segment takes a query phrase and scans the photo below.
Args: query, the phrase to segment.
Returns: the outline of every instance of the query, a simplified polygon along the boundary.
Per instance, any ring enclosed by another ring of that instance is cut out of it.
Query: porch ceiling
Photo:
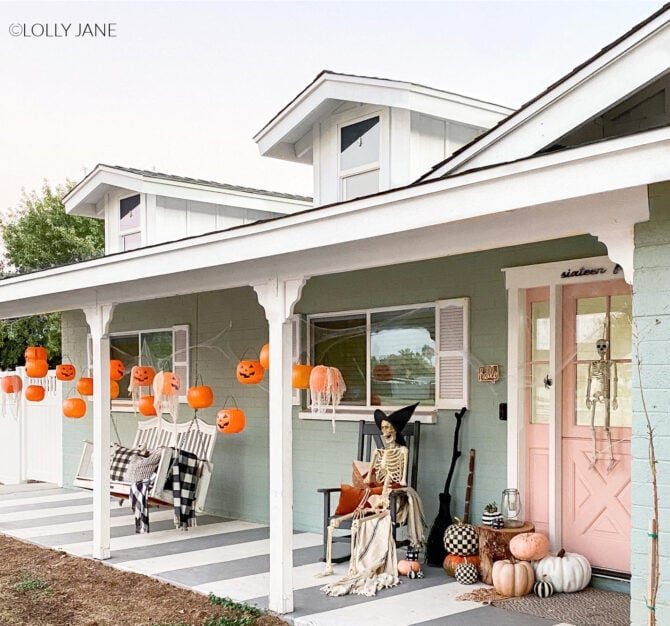
[[[583,234],[624,229],[649,218],[646,184],[670,179],[670,128],[502,165],[346,203],[324,207],[265,222],[7,279],[0,282],[0,317],[6,318],[49,311],[78,309],[100,303],[119,303],[256,284],[278,276],[283,279],[313,276],[459,254]]]

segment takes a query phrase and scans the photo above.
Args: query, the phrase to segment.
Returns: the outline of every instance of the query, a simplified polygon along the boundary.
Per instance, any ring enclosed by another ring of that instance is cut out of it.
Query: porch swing
[[[130,449],[135,450],[145,450],[149,452],[161,451],[155,479],[148,495],[149,504],[169,507],[173,505],[173,495],[171,489],[165,489],[172,460],[172,449],[175,448],[195,454],[200,460],[201,466],[199,471],[200,475],[196,489],[195,510],[199,513],[203,512],[205,501],[213,470],[212,458],[216,437],[216,426],[208,424],[196,416],[184,423],[172,423],[160,416],[138,422],[134,439]],[[93,490],[93,470],[92,465],[93,443],[86,439],[78,468],[73,482],[73,486]],[[110,496],[121,499],[128,499],[132,482],[120,480],[110,480]],[[111,450],[112,459],[119,446],[113,444]],[[118,439],[116,425],[112,416],[112,421]]]

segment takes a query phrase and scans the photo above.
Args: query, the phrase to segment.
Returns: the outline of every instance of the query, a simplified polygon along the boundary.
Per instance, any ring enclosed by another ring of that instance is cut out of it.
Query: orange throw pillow
[[[366,489],[345,484],[341,484],[341,489],[340,496],[336,510],[334,515],[345,515],[353,512],[359,505],[365,493]],[[382,486],[371,488],[371,495],[382,495]]]

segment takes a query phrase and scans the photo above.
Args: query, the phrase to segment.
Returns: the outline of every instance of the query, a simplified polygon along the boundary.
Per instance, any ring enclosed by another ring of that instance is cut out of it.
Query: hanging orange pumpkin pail
[[[269,369],[270,361],[269,363],[270,354],[269,356],[270,347],[268,342],[267,344],[263,345],[260,352],[259,360],[264,369]]]
[[[124,363],[120,360],[116,359],[112,359],[110,362],[110,380],[117,381],[122,379],[124,375],[125,371],[125,367]]]
[[[309,389],[310,385],[310,376],[314,366],[297,364],[292,367],[292,387],[298,389]]]
[[[26,375],[31,378],[42,378],[46,376],[49,368],[46,360],[30,360],[26,362],[25,369]]]
[[[159,372],[154,378],[154,391],[157,391],[160,395],[169,396],[173,396],[178,394],[180,387],[180,380],[178,376],[172,372]]]
[[[238,365],[236,372],[237,380],[243,384],[255,384],[260,383],[263,379],[265,370],[260,361],[254,360],[241,360]]]
[[[131,370],[131,379],[130,384],[135,387],[150,386],[153,382],[155,376],[155,372],[154,368],[147,366],[134,366]]]
[[[93,377],[81,377],[77,383],[76,388],[79,394],[83,396],[93,396]]]
[[[61,364],[56,367],[56,379],[63,381],[70,381],[74,379],[76,375],[76,369],[74,365],[70,364]]]
[[[326,391],[328,386],[328,366],[318,365],[313,367],[310,373],[309,383],[309,387],[313,392],[322,393]]]
[[[1,381],[0,386],[5,393],[10,394],[17,393],[21,391],[22,387],[22,381],[20,377],[16,375],[10,375],[2,378]]]
[[[244,411],[238,408],[234,407],[232,408],[225,408],[218,411],[216,421],[217,429],[220,433],[227,434],[235,434],[244,430],[246,423],[246,419]]]
[[[144,396],[139,399],[138,404],[138,409],[141,415],[149,417],[150,416],[156,416],[157,414],[156,410],[154,406],[154,396]]]
[[[86,410],[86,402],[80,398],[67,398],[62,405],[63,414],[65,417],[78,419],[84,417]]]
[[[43,360],[45,361],[48,360],[48,353],[46,349],[42,347],[38,346],[31,346],[26,349],[24,353],[24,357],[26,361]]]
[[[39,402],[43,400],[45,396],[45,390],[43,386],[39,385],[29,385],[25,391],[25,399],[34,402]]]
[[[189,388],[187,392],[187,403],[194,409],[200,409],[210,407],[214,401],[214,395],[211,387],[204,385],[194,386]]]

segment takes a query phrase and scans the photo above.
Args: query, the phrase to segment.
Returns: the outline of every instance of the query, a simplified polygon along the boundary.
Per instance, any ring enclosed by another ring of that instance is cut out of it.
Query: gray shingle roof
[[[175,175],[140,169],[114,165],[99,164],[99,166],[105,167],[146,177],[172,181],[180,183],[195,184],[226,190],[238,192],[263,195],[291,200],[311,202],[313,198],[304,196],[239,186],[232,185],[225,183]]]

